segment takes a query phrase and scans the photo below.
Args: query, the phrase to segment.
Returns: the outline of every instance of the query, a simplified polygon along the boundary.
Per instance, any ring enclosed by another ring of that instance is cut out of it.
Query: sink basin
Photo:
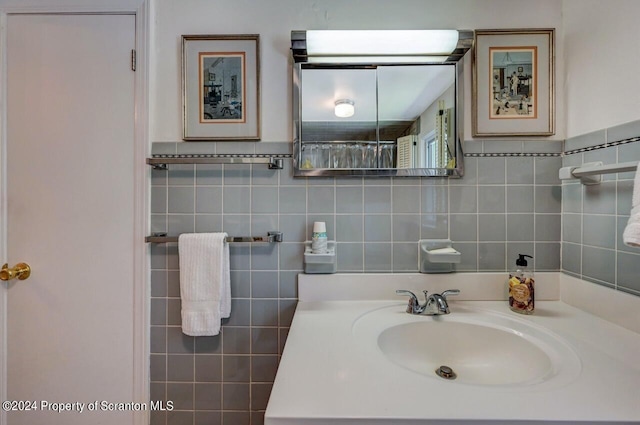
[[[522,383],[543,378],[553,372],[553,364],[549,356],[534,344],[515,333],[483,325],[451,321],[431,321],[415,322],[394,326],[383,331],[378,338],[378,346],[391,361],[417,373],[430,376],[442,365],[450,367],[456,374],[460,382],[489,385]]]
[[[534,385],[553,385],[569,382],[578,376],[581,368],[579,359],[573,350],[560,337],[545,329],[522,319],[503,314],[475,309],[471,307],[452,307],[452,314],[437,316],[410,315],[404,312],[404,305],[396,306],[371,311],[361,316],[354,322],[353,329],[354,336],[362,344],[393,363],[411,372],[431,379],[448,380],[455,383],[493,387],[530,387]],[[452,379],[435,373],[442,365],[450,368],[456,376]]]

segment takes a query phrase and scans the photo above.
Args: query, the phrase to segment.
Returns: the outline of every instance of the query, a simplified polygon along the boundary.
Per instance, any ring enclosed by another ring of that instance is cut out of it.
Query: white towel
[[[183,334],[194,336],[211,336],[219,334],[222,318],[229,318],[231,310],[230,276],[229,265],[229,247],[226,241],[227,233],[198,233],[196,234],[180,234],[178,241],[180,276],[180,288],[182,307],[181,313]]]
[[[626,245],[636,247],[640,247],[640,164],[638,164],[638,168],[635,177],[633,190],[632,207],[629,220],[623,234],[623,240]]]

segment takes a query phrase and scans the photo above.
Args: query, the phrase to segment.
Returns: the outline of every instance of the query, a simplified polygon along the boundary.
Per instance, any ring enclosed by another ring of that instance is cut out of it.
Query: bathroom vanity
[[[560,301],[564,275],[557,273],[540,273],[537,277],[537,298],[535,315],[525,316],[511,312],[507,304],[504,276],[490,273],[440,275],[400,274],[300,275],[298,304],[265,416],[265,425],[366,424],[533,424],[586,424],[639,423],[640,334],[610,322]],[[395,296],[398,288],[420,293],[423,289],[440,293],[447,289],[461,289],[460,296],[449,298],[450,314],[438,316],[406,314],[406,297]],[[457,376],[447,380],[434,372],[441,366],[450,367]]]

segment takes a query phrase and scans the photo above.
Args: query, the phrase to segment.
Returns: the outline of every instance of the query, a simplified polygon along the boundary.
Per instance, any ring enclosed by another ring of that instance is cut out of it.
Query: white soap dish
[[[434,263],[459,263],[461,258],[461,254],[457,251],[451,247],[444,247],[446,248],[428,249],[426,250],[426,254],[429,262]]]
[[[449,273],[455,271],[455,264],[461,263],[461,254],[453,248],[451,240],[445,239],[436,239],[432,240],[419,240],[419,269],[421,273]]]

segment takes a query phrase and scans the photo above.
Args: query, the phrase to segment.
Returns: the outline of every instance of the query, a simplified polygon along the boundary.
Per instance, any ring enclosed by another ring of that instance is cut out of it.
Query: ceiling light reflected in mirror
[[[340,118],[345,118],[352,117],[355,112],[354,102],[349,99],[340,99],[335,102],[334,114]]]

